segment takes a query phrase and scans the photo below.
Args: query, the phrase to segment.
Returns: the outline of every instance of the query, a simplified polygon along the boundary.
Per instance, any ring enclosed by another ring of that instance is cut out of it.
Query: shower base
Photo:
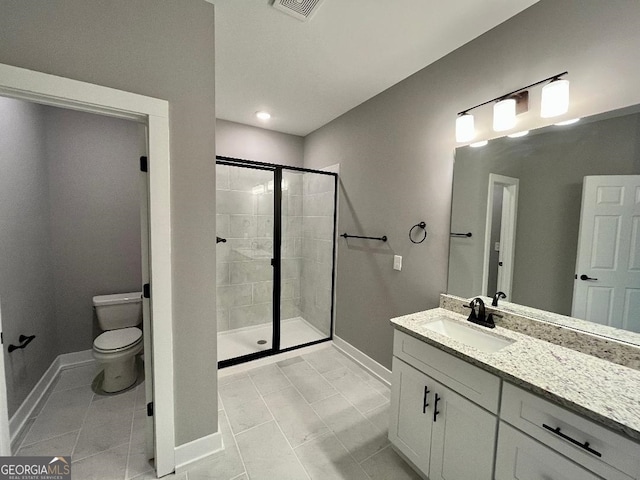
[[[270,349],[272,341],[272,322],[241,329],[231,330],[218,333],[218,361],[225,360],[265,350]],[[280,348],[284,349],[324,339],[328,337],[301,317],[281,320],[281,337]],[[267,343],[257,343],[265,340]]]

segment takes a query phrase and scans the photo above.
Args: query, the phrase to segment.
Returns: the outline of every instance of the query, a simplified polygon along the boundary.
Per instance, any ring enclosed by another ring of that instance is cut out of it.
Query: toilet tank
[[[93,301],[100,328],[104,331],[137,326],[142,322],[142,296],[141,292],[126,293],[94,296]]]

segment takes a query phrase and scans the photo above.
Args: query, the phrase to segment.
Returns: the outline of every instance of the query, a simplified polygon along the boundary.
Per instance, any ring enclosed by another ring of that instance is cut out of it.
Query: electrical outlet
[[[394,255],[394,259],[393,266],[394,270],[398,270],[399,272],[402,268],[402,256],[396,255]]]

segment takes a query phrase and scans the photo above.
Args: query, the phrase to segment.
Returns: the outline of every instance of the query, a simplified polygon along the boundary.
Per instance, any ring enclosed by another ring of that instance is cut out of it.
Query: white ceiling
[[[324,0],[314,17],[308,22],[302,22],[273,8],[270,0],[207,0],[215,5],[216,29],[216,107],[218,118],[304,136],[487,31],[533,4],[539,0]],[[259,121],[254,114],[260,110],[269,111],[273,117],[267,122]]]

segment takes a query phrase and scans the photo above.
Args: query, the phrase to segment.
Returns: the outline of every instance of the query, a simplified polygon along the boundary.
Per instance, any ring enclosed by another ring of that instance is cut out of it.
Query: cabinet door
[[[430,410],[433,423],[431,458],[429,473],[430,480],[457,480],[462,479],[489,480],[493,478],[493,465],[497,427],[497,417],[439,383],[434,390],[434,406],[439,413],[434,417],[434,410]],[[438,401],[436,405],[436,393]]]
[[[553,450],[541,444],[503,422],[500,422],[500,427],[496,461],[496,480],[538,480],[542,479],[565,480],[602,480],[600,477],[584,469]]]
[[[433,423],[433,399],[436,382],[417,370],[394,357],[392,368],[392,392],[390,412],[389,439],[416,467],[426,474],[429,470],[429,463],[431,444],[431,430]]]

